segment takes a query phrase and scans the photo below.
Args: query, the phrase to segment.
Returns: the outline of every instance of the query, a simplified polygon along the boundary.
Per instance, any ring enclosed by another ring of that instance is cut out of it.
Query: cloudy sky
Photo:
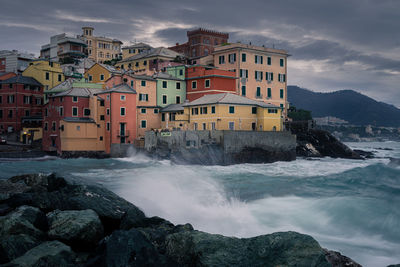
[[[39,54],[40,46],[48,42],[51,35],[65,32],[72,35],[80,34],[82,25],[95,26],[95,35],[103,35],[120,39],[127,45],[135,41],[146,42],[153,46],[171,46],[177,42],[182,43],[186,41],[186,30],[198,27],[203,27],[230,33],[230,42],[239,41],[285,49],[292,55],[288,62],[288,84],[295,85],[317,91],[331,91],[343,89],[352,89],[384,102],[400,107],[400,0],[281,0],[277,1],[257,0],[204,0],[200,1],[184,0],[83,0],[79,1],[39,0],[0,0],[0,49],[15,49]]]

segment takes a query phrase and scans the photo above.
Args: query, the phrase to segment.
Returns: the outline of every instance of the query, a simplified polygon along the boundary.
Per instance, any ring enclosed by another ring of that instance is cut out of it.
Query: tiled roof
[[[105,68],[110,72],[112,73],[116,73],[120,74],[123,73],[119,70],[118,70],[114,67],[110,65],[98,63],[99,65]]]
[[[126,62],[134,60],[157,56],[168,57],[172,59],[176,58],[178,56],[184,56],[170,49],[162,47],[157,47],[159,48],[153,48],[147,51],[144,51],[141,53],[128,58],[118,62],[119,63]]]
[[[171,104],[161,109],[160,112],[166,112],[183,111],[184,109],[183,104]]]
[[[153,48],[149,45],[141,42],[133,45],[132,45],[124,47],[121,49],[126,49],[141,48]]]
[[[280,108],[277,106],[260,101],[253,100],[245,97],[229,93],[222,93],[220,94],[209,94],[199,98],[189,103],[187,103],[183,104],[184,108],[186,106],[209,105],[207,104],[226,104],[247,105],[258,106],[266,108]]]
[[[136,79],[149,80],[155,81],[155,80],[152,76],[146,75],[141,75],[131,74],[127,74],[131,77]]]
[[[99,94],[108,93],[112,92],[123,93],[127,93],[136,94],[136,91],[128,85],[126,84],[120,84],[115,86],[110,89],[106,90],[102,90],[96,93]]]
[[[84,97],[88,97],[95,94],[100,92],[104,90],[100,89],[84,88],[75,87],[59,93],[58,93],[51,97],[70,96]]]
[[[41,82],[40,84],[35,78],[19,75],[12,77],[8,79],[0,81],[0,83],[5,84],[16,83],[21,84],[25,84],[38,86],[42,86]]]

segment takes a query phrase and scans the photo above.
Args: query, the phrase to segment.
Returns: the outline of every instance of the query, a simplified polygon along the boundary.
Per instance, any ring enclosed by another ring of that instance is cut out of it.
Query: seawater
[[[379,158],[364,160],[355,160],[324,158],[320,159],[298,159],[292,162],[278,162],[270,164],[242,164],[226,166],[175,165],[169,161],[156,161],[134,152],[131,157],[126,158],[97,160],[93,159],[63,159],[45,158],[41,161],[28,160],[0,162],[0,178],[5,178],[24,173],[43,173],[56,172],[60,175],[82,182],[102,185],[135,204],[143,210],[147,216],[160,216],[176,224],[191,223],[195,229],[229,236],[248,237],[280,231],[295,231],[311,235],[324,247],[338,251],[365,266],[384,266],[400,262],[400,167],[389,165],[389,157],[400,158],[400,142],[372,142],[368,143],[347,143],[353,148],[374,151]]]

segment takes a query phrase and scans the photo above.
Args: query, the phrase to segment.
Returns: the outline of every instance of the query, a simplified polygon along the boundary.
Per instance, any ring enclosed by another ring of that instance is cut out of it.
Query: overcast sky
[[[82,26],[89,25],[95,27],[94,35],[103,35],[120,39],[126,46],[135,41],[146,42],[153,46],[169,46],[187,41],[186,30],[201,27],[230,33],[230,42],[238,41],[285,49],[292,55],[288,62],[288,85],[296,85],[316,91],[331,91],[343,89],[352,89],[384,102],[400,107],[400,0],[279,0],[275,1],[259,0],[204,0],[200,1],[182,0],[83,0],[79,1],[39,0],[0,0],[0,49],[27,51],[39,55],[40,46],[49,42],[49,36],[65,32],[72,35],[80,34]]]

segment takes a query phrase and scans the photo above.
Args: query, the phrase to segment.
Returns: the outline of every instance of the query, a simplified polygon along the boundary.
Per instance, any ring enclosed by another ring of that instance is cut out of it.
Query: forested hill
[[[400,109],[396,108],[395,106],[380,102],[352,90],[344,90],[327,93],[319,93],[315,92],[295,86],[288,86],[288,99],[290,103],[298,108],[312,111],[312,117],[318,117],[333,116],[347,121],[351,124],[358,125],[367,125],[400,127]]]

